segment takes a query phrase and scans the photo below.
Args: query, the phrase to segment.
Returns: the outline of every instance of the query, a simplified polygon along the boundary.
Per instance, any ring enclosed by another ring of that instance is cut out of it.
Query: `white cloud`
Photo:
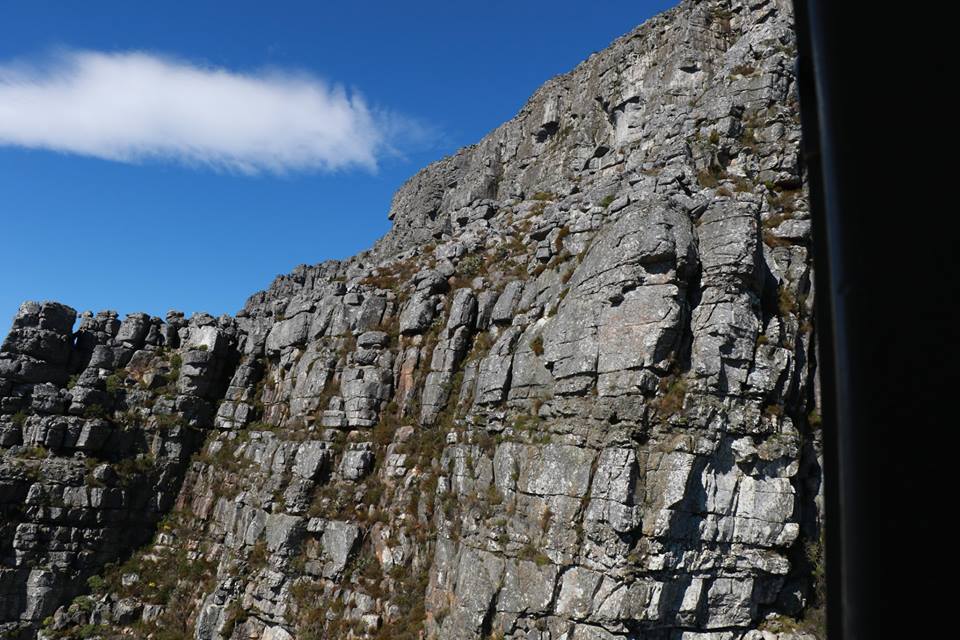
[[[330,171],[353,167],[376,168],[378,157],[392,151],[388,138],[396,136],[397,117],[373,112],[357,94],[306,75],[294,75],[274,71],[246,74],[190,64],[142,52],[113,53],[74,51],[57,55],[44,65],[0,64],[0,145],[56,150],[125,162],[159,159],[249,173],[312,170]]]

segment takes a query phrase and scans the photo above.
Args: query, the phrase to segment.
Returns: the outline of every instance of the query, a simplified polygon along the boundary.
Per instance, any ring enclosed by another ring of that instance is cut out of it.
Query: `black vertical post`
[[[805,158],[810,186],[825,455],[828,637],[832,640],[864,640],[932,637],[923,632],[931,624],[946,634],[955,616],[943,602],[952,589],[943,589],[943,581],[952,581],[952,537],[947,526],[956,512],[951,483],[938,482],[936,474],[956,465],[945,439],[960,423],[953,398],[959,394],[957,348],[957,242],[949,228],[960,209],[951,194],[958,181],[944,152],[956,146],[948,77],[958,77],[941,31],[953,22],[931,5],[842,3],[835,0],[795,0],[799,82]]]

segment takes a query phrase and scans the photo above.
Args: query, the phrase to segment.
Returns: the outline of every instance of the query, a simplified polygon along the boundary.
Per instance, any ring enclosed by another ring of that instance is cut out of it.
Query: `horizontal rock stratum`
[[[373,248],[346,261],[299,267],[250,299],[236,317],[83,313],[53,302],[23,304],[0,351],[0,637],[18,638],[292,639],[783,640],[818,637],[820,599],[821,472],[808,203],[800,157],[791,6],[786,0],[689,1],[645,23],[537,91],[517,116],[472,146],[421,170],[397,192],[390,211],[393,227]]]

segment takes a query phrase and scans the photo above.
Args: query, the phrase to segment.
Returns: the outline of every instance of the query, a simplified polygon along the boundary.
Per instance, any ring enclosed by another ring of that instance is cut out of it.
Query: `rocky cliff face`
[[[24,303],[0,354],[0,634],[14,638],[112,637],[281,640],[324,638],[786,640],[814,635],[818,613],[820,476],[808,213],[799,149],[790,6],[786,0],[688,2],[644,24],[538,91],[516,117],[476,144],[425,168],[397,192],[391,210],[394,228],[370,250],[347,261],[298,268],[251,298],[235,317],[85,314],[56,303]]]

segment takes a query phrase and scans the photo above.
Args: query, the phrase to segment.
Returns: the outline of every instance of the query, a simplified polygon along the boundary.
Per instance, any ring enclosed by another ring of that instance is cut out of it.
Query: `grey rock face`
[[[369,443],[362,443],[353,447],[344,453],[340,467],[340,472],[343,477],[348,480],[361,480],[371,469],[374,457],[372,452],[369,447]]]
[[[0,351],[0,632],[27,637],[77,637],[102,624],[105,634],[174,633],[199,639],[380,638],[571,640],[630,638],[662,640],[797,640],[816,637],[820,480],[808,211],[801,165],[789,2],[688,1],[646,23],[538,90],[516,116],[474,145],[423,169],[396,192],[390,214],[395,227],[371,249],[345,261],[298,267],[250,298],[236,317],[81,314],[56,303],[25,303]]]
[[[159,321],[137,313],[120,323],[113,314],[84,315],[76,334],[72,333],[76,312],[56,303],[27,303],[22,307],[0,352],[0,360],[11,362],[10,385],[4,384],[0,425],[4,449],[0,453],[0,504],[3,515],[0,536],[11,551],[0,567],[4,605],[0,628],[9,633],[27,633],[85,588],[85,580],[102,570],[105,564],[148,541],[158,520],[172,507],[191,455],[199,441],[185,426],[206,420],[213,407],[203,395],[215,391],[236,341],[224,333],[214,351],[200,353],[205,357],[191,359],[192,352],[164,352],[161,344],[147,346],[150,329]],[[139,621],[143,608],[139,601],[121,600],[103,615],[130,623]],[[45,375],[21,375],[25,371],[36,370],[39,362]]]
[[[421,405],[420,423],[428,425],[433,424],[449,400],[451,383],[461,361],[467,350],[476,320],[477,303],[474,293],[471,289],[460,289],[454,294],[449,317],[446,324],[432,353],[429,372],[424,383]]]
[[[406,335],[421,333],[427,329],[433,320],[434,316],[436,303],[433,297],[428,293],[418,291],[410,301],[403,311],[400,316],[400,333]]]

